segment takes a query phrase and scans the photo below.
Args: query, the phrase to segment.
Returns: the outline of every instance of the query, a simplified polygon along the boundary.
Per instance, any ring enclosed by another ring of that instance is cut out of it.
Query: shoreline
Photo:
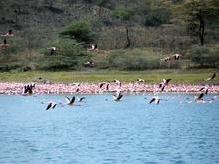
[[[114,83],[109,83],[109,89],[108,91],[105,84],[101,89],[100,87],[100,83],[72,83],[64,84],[60,83],[54,84],[48,84],[36,83],[36,87],[33,89],[33,93],[36,94],[100,94],[113,93],[117,91],[121,91],[123,93],[137,94],[138,93],[155,93],[159,92],[161,93],[159,88],[157,84],[153,84],[139,83],[135,82],[137,83],[122,83],[121,87],[118,85]],[[201,93],[200,88],[201,88],[205,85],[197,85],[177,84],[169,84],[162,93],[171,93],[188,94],[192,94]],[[28,83],[14,83],[0,82],[0,95],[22,95],[23,90],[23,86]],[[213,94],[218,94],[219,92],[219,85],[208,85],[209,91],[208,93]]]

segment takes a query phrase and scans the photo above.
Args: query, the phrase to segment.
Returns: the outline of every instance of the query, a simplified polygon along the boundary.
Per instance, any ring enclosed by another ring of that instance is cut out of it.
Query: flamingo
[[[216,75],[216,73],[213,73],[213,75],[207,79],[205,80],[208,81],[215,79]]]
[[[54,102],[49,102],[49,103],[46,108],[46,110],[53,109],[55,108],[57,104]]]
[[[75,96],[71,97],[73,98],[71,100],[70,98],[66,96],[67,105],[73,105],[75,101]]]

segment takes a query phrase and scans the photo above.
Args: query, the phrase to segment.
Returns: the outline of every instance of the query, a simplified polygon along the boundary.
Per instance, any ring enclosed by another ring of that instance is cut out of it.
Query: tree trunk
[[[127,41],[126,48],[129,48],[131,44],[131,42],[129,36],[129,30],[127,26],[126,27],[126,37]]]
[[[205,25],[204,18],[200,17],[200,18],[199,22],[200,20],[199,28],[199,35],[201,46],[205,45],[204,44],[204,40],[205,30]]]

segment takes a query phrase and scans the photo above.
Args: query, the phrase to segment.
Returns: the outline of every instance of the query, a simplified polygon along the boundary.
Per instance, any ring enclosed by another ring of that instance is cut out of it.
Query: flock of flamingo
[[[55,93],[59,94],[62,93],[81,94],[94,93],[98,94],[107,93],[112,93],[112,100],[117,101],[115,102],[121,101],[124,96],[124,93],[129,92],[145,92],[149,91],[153,93],[154,97],[147,103],[152,104],[159,104],[162,99],[157,95],[168,92],[168,90],[172,91],[171,88],[176,86],[169,84],[172,79],[164,79],[158,84],[153,86],[153,88],[149,88],[152,86],[147,85],[143,79],[138,79],[132,83],[124,83],[116,79],[111,82],[101,82],[97,84],[80,83],[66,84],[38,84],[38,86],[34,83],[27,84],[20,88],[20,95],[25,96],[29,96],[29,95],[45,93],[44,91],[47,91],[47,93]],[[219,87],[204,85],[206,86],[194,86],[193,92],[195,92],[198,94],[194,98],[194,102],[206,102],[203,97],[210,92],[213,93],[219,93]],[[74,106],[76,102],[76,95],[71,98],[65,96],[66,101],[65,105]],[[53,101],[49,101],[46,107],[46,110],[54,109],[58,105],[64,105],[59,103]],[[215,79],[217,73],[213,73],[211,77],[204,80],[206,81],[210,81]],[[78,98],[78,102],[82,102],[87,98],[83,96],[83,97]],[[190,92],[193,90],[186,90]],[[212,102],[214,99],[209,100]],[[56,93],[55,91],[52,89],[56,89]],[[51,92],[48,90],[51,89]]]
[[[128,93],[141,92],[151,92],[155,95],[159,93],[168,92],[181,92],[190,93],[192,92],[199,93],[199,95],[195,96],[194,100],[197,102],[204,102],[204,96],[208,94],[209,89],[211,93],[219,93],[219,86],[209,86],[207,85],[203,86],[185,85],[187,86],[182,85],[178,86],[179,85],[169,85],[171,79],[164,79],[157,85],[147,85],[144,80],[139,78],[135,82],[129,83],[123,83],[116,79],[111,82],[102,82],[98,84],[85,83],[63,84],[52,84],[48,83],[40,84],[36,87],[35,83],[28,84],[24,85],[22,84],[0,83],[0,94],[19,94],[24,96],[36,94],[54,93],[58,94],[63,93],[86,94],[94,94],[107,92],[108,93],[113,93],[113,101],[121,101],[123,97],[123,93],[130,92]],[[164,58],[160,61],[168,62],[174,60],[178,60],[183,56],[180,54],[175,54]],[[1,47],[7,48],[8,46],[6,38],[15,36],[14,35],[11,29],[7,33],[0,35],[5,38],[3,44]],[[75,104],[76,98],[74,95],[72,98],[66,97],[67,103],[65,104],[73,106]],[[155,96],[147,103],[151,104],[154,103],[159,104],[162,99],[157,96]],[[57,103],[51,101],[47,105],[46,110],[53,109],[57,106]],[[50,51],[50,55],[54,55],[58,49],[56,47],[52,47],[47,49],[51,50]],[[98,51],[97,44],[92,44],[90,49],[87,50],[91,51]],[[213,73],[210,77],[204,81],[210,81],[215,79],[217,73]],[[86,62],[88,63],[84,63],[84,66],[93,67],[94,63],[90,61]],[[78,100],[81,102],[86,99],[83,97]]]

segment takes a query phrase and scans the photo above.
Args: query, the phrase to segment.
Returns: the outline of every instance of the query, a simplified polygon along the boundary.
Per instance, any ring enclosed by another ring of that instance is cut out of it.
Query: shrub
[[[141,50],[139,50],[133,49],[135,50],[131,50],[125,51],[127,50],[122,50],[112,51],[108,58],[108,63],[110,68],[124,70],[137,70],[154,69],[158,69],[160,66],[160,58],[152,51],[147,51],[145,52]]]
[[[219,67],[219,48],[217,47],[209,47],[201,46],[197,46],[192,48],[187,52],[187,57],[199,67],[207,67],[212,68]]]
[[[54,55],[51,56],[50,54],[50,50],[45,49],[41,51],[44,53],[45,57],[41,59],[44,60],[40,62],[42,62],[40,69],[62,70],[70,69],[79,70],[82,66],[83,63],[89,59],[88,55],[84,50],[81,45],[76,42],[75,40],[65,39],[58,39],[52,44],[50,45],[57,47],[57,50]]]
[[[95,37],[95,33],[91,30],[91,26],[88,22],[84,21],[75,21],[77,22],[73,22],[70,26],[66,27],[66,28],[63,32],[59,33],[62,35],[60,36],[66,36],[72,38],[70,39],[74,39],[78,42],[80,42],[89,43],[93,41]]]
[[[146,14],[145,22],[145,26],[160,26],[160,25],[168,22],[170,18],[170,12],[165,8],[159,8],[155,9],[151,10],[151,11],[147,16]]]

